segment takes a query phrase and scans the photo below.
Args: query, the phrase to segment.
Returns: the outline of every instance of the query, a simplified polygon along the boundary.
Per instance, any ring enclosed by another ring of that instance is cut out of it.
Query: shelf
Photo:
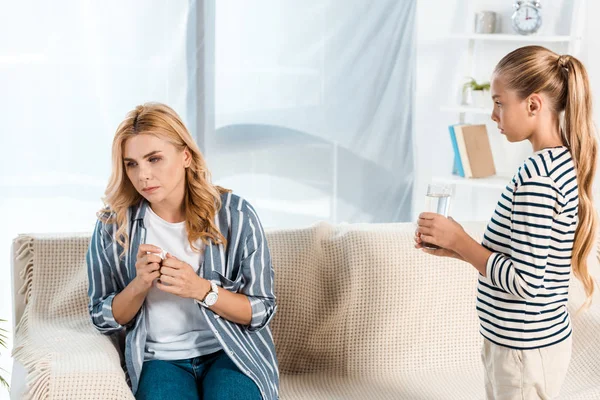
[[[451,38],[460,39],[480,40],[485,41],[494,41],[517,42],[539,42],[562,43],[568,43],[574,38],[568,35],[529,35],[507,34],[498,33],[494,34],[481,34],[471,33],[469,34],[456,34],[450,35]]]
[[[489,108],[478,107],[466,106],[443,106],[445,107],[441,107],[441,111],[450,112],[464,113],[481,114],[491,115],[493,109]]]
[[[475,187],[481,188],[496,189],[504,189],[509,182],[513,178],[497,176],[493,176],[488,178],[471,178],[469,179],[451,175],[452,176],[436,176],[431,179],[435,182],[439,183],[459,185]]]

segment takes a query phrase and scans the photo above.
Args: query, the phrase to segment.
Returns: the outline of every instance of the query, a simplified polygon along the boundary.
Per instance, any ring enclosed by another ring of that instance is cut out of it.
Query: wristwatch
[[[215,283],[211,281],[210,283],[211,285],[211,289],[207,294],[204,299],[200,301],[196,300],[197,303],[206,308],[210,308],[212,306],[217,302],[218,298],[218,287]]]

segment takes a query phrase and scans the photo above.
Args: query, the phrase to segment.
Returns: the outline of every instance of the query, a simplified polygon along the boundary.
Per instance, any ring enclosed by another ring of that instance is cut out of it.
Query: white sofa
[[[471,266],[456,260],[429,256],[413,248],[414,224],[365,224],[332,226],[324,223],[305,229],[268,231],[268,238],[276,273],[276,291],[279,307],[272,328],[280,365],[282,399],[484,399],[483,374],[480,358],[481,339],[475,310],[476,272]],[[86,278],[84,256],[89,235],[22,235],[14,241],[15,320],[20,321],[15,342],[16,356],[12,398],[21,398],[21,391],[32,398],[65,399],[107,399],[132,398],[124,383],[113,342],[94,331],[87,317]],[[574,319],[574,352],[561,399],[600,399],[600,302],[597,297],[592,309]],[[584,298],[581,285],[574,279],[571,288],[570,310],[575,311]],[[469,232],[480,238],[485,224],[465,224]],[[592,268],[598,277],[596,263]]]

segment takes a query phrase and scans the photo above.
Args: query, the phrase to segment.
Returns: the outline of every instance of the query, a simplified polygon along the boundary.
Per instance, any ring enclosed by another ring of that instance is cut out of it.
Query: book
[[[465,178],[471,178],[473,177],[468,156],[464,137],[462,128],[468,125],[458,124],[460,125],[454,125],[454,130],[457,143],[458,153],[459,151],[459,156],[461,160]]]
[[[452,146],[453,146],[454,154],[453,175],[457,175],[462,177],[466,177],[465,176],[459,152],[454,129],[454,125],[450,125],[448,128],[449,130]]]
[[[495,166],[488,135],[486,125],[482,124],[480,125],[463,125],[459,127],[455,127],[455,133],[463,167],[465,173],[465,177],[472,178],[482,178],[492,176],[496,174]]]

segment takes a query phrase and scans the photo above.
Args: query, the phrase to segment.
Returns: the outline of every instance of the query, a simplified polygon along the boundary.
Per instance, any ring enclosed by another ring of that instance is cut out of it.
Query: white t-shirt
[[[213,353],[221,349],[220,344],[206,323],[201,313],[200,307],[193,299],[180,297],[160,290],[154,284],[146,298],[145,302],[147,313],[147,336],[145,350],[145,360],[176,360],[192,358]],[[185,226],[185,222],[170,223],[157,216],[149,206],[144,217],[144,223],[146,230],[146,244],[156,245],[181,260],[189,264],[197,272],[204,259],[205,246],[200,239],[194,245],[199,248],[200,252],[193,251],[189,243]]]

